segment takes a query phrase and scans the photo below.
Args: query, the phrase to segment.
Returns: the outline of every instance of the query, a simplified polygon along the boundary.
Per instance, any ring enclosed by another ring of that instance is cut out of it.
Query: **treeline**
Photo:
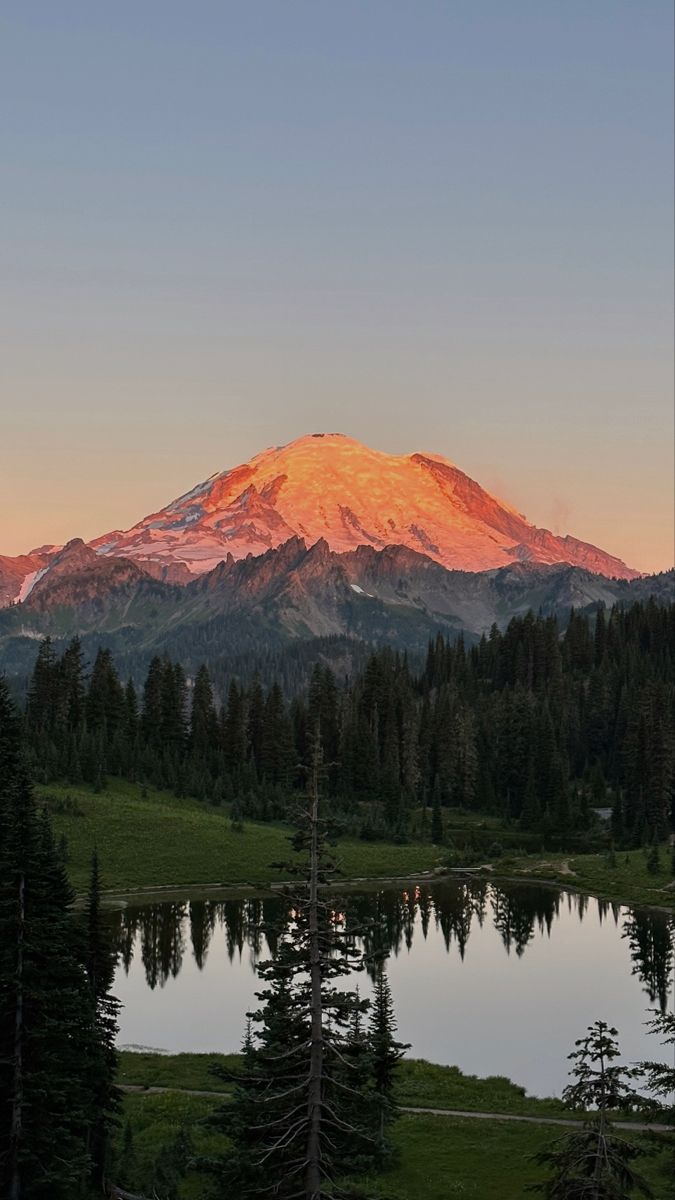
[[[345,814],[364,837],[407,836],[413,811],[431,809],[430,836],[443,840],[443,810],[450,806],[499,815],[516,827],[547,836],[570,836],[593,825],[593,807],[611,806],[614,844],[626,847],[663,839],[672,827],[675,768],[675,604],[665,608],[652,601],[626,609],[600,610],[591,622],[573,611],[563,636],[554,617],[515,617],[502,634],[496,626],[473,647],[439,636],[429,647],[423,670],[413,672],[405,656],[388,649],[373,652],[362,671],[340,685],[327,665],[315,665],[307,692],[287,700],[279,683],[231,683],[224,697],[215,690],[206,665],[189,679],[179,664],[158,657],[152,661],[142,691],[120,680],[110,651],[100,650],[89,673],[76,638],[59,658],[48,638],[40,646],[27,702],[26,724],[36,777],[45,781],[60,778],[104,788],[107,775],[119,775],[218,803],[231,802],[234,814],[269,820],[286,817],[297,793],[305,789],[309,730],[319,724],[326,767],[326,789],[335,812]]]

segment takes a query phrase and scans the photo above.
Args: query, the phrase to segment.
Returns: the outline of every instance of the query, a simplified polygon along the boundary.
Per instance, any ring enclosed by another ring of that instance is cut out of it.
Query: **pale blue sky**
[[[0,28],[0,87],[2,95],[2,424],[0,486],[0,553],[130,524],[204,477],[271,445],[317,429],[339,430],[390,452],[441,452],[538,521],[596,542],[645,570],[672,563],[672,5],[664,0],[510,0],[209,3],[44,3],[5,5]]]

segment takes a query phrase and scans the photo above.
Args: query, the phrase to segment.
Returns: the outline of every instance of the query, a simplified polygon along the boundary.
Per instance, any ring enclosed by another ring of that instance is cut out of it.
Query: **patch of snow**
[[[355,593],[366,596],[370,598],[373,598],[372,594],[368,593],[357,584],[352,583],[350,586]]]
[[[214,481],[221,476],[225,476],[229,472],[216,472],[206,480],[197,485],[189,491],[175,500],[168,506],[167,511],[174,511],[189,501],[194,499],[208,491]]]
[[[189,512],[183,516],[179,517],[176,521],[169,523],[168,528],[175,529],[185,528],[189,525],[199,520],[204,516],[202,508],[197,508],[195,511]]]
[[[44,568],[30,573],[24,578],[17,600],[20,603],[25,601],[30,594],[37,582],[45,575],[48,568]]]
[[[212,557],[184,559],[178,561],[182,561],[192,574],[198,575],[210,571],[224,561],[224,554],[221,553],[218,557]]]
[[[143,1044],[130,1043],[118,1047],[123,1051],[131,1053],[150,1053],[160,1055],[168,1055],[169,1051],[164,1048],[142,1045]]]

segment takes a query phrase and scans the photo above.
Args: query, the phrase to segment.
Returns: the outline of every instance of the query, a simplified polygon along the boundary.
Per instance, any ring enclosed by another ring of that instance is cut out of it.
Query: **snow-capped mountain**
[[[321,541],[334,553],[345,554],[365,545],[378,550],[397,545],[425,556],[449,570],[480,572],[519,562],[546,564],[566,563],[606,577],[630,579],[638,575],[621,560],[569,535],[562,537],[535,526],[508,504],[492,495],[446,459],[434,454],[387,455],[340,434],[314,434],[263,452],[244,464],[216,474],[125,532],[117,531],[96,538],[85,548],[77,538],[64,548],[46,546],[18,558],[0,558],[0,605],[27,601],[36,588],[47,596],[54,571],[62,581],[96,556],[100,560],[126,559],[154,578],[182,586],[226,560],[257,556],[299,537],[309,548]]]
[[[310,546],[323,538],[332,551],[343,553],[364,544],[378,549],[400,544],[425,555],[450,569],[477,571],[500,567],[517,560],[544,563],[566,562],[606,576],[630,578],[637,574],[619,559],[570,536],[560,537],[534,526],[508,504],[491,495],[450,462],[438,455],[417,453],[399,457],[375,451],[341,434],[314,434],[263,452],[247,463],[215,475],[127,531],[107,534],[91,543],[98,553],[166,563],[184,563],[194,575],[210,570],[229,553],[236,559],[280,546],[293,537],[301,537]]]

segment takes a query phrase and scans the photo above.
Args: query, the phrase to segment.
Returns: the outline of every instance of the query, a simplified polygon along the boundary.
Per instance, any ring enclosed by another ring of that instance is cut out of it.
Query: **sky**
[[[0,22],[1,161],[0,212],[0,555],[129,526],[210,475],[308,432],[340,431],[390,453],[429,451],[444,455],[541,525],[583,537],[648,572],[673,564],[673,365],[672,6],[669,0],[404,0],[250,0],[246,3],[118,0],[112,5],[32,0],[4,7]]]

